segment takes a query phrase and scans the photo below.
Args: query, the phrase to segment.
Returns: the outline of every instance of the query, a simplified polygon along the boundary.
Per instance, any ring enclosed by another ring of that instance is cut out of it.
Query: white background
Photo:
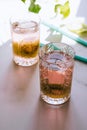
[[[27,8],[28,4],[25,5],[25,4],[20,1],[22,0],[0,0],[0,44],[3,44],[4,43],[11,38],[10,31],[10,29],[9,18],[15,14],[17,15],[20,14],[27,12]],[[74,16],[75,16],[83,18],[86,23],[87,21],[87,13],[86,13],[87,11],[86,10],[87,0],[70,0],[71,12],[71,19],[72,21]],[[41,17],[44,17],[45,14],[50,14],[49,15],[51,14],[51,5],[50,7],[51,2],[50,1],[52,0],[44,0],[44,3],[42,0],[38,0],[43,6],[41,13],[40,12]],[[44,36],[45,35],[47,35],[43,33],[43,37],[41,37],[41,38],[43,42]],[[45,6],[44,5],[45,1],[47,3],[47,7]],[[30,2],[27,0],[27,4],[28,3]],[[45,30],[41,31],[44,32],[44,31]],[[45,12],[46,10],[46,13]],[[47,12],[48,10],[48,13]]]

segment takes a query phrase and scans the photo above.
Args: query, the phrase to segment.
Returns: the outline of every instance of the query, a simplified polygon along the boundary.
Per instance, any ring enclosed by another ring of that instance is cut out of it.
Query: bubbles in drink
[[[13,39],[12,43],[13,47],[13,52],[15,56],[18,56],[24,58],[32,58],[38,55],[38,52],[40,40],[38,39],[40,39],[39,34],[39,26],[36,22],[32,21],[29,22],[25,21],[27,22],[22,22],[18,23],[18,22],[13,23],[13,33],[12,31],[13,35],[12,33]]]
[[[74,61],[72,57],[67,54],[62,53],[64,52],[58,52],[54,51],[47,54],[42,57],[43,61],[40,61],[40,75],[41,81],[40,79],[41,92],[42,94],[52,98],[61,98],[68,97],[70,93],[71,89],[71,85],[72,77],[73,67]]]

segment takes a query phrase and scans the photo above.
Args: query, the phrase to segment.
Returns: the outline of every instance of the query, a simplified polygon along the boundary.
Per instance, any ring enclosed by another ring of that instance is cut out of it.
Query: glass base
[[[45,95],[41,93],[41,97],[46,103],[54,105],[60,105],[66,102],[70,99],[70,94],[68,97],[60,98],[52,98]]]
[[[39,59],[39,56],[37,56],[33,58],[23,58],[16,56],[15,55],[13,59],[15,63],[21,66],[31,66],[37,63]]]

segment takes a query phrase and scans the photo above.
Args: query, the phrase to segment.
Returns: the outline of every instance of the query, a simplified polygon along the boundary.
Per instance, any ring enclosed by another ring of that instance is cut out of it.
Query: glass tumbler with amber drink
[[[40,59],[39,61],[40,79],[40,88],[41,98],[46,102],[50,104],[52,104],[56,105],[65,103],[70,98],[71,92],[72,80],[73,74],[74,62],[74,58],[75,52],[73,48],[68,45],[64,43],[49,43],[45,45],[40,49],[39,55]]]
[[[32,65],[37,63],[39,58],[38,55],[40,40],[40,31],[39,27],[40,21],[39,16],[37,14],[29,13],[27,15],[19,16],[19,17],[17,16],[11,17],[10,21],[11,29],[12,43],[13,55],[13,59],[16,64],[23,66],[32,66]]]

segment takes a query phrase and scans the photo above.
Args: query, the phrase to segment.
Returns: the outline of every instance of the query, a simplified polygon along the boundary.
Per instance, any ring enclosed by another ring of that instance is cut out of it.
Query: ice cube
[[[48,58],[51,59],[62,60],[63,59],[63,55],[60,53],[54,53],[50,54]]]
[[[59,70],[60,69],[58,65],[54,64],[50,64],[49,67],[50,70]]]
[[[47,61],[46,59],[47,63],[55,63],[56,60],[54,59],[47,59]]]
[[[65,76],[65,74],[61,72],[57,71],[49,70],[48,73],[48,78],[49,84],[64,84]]]

